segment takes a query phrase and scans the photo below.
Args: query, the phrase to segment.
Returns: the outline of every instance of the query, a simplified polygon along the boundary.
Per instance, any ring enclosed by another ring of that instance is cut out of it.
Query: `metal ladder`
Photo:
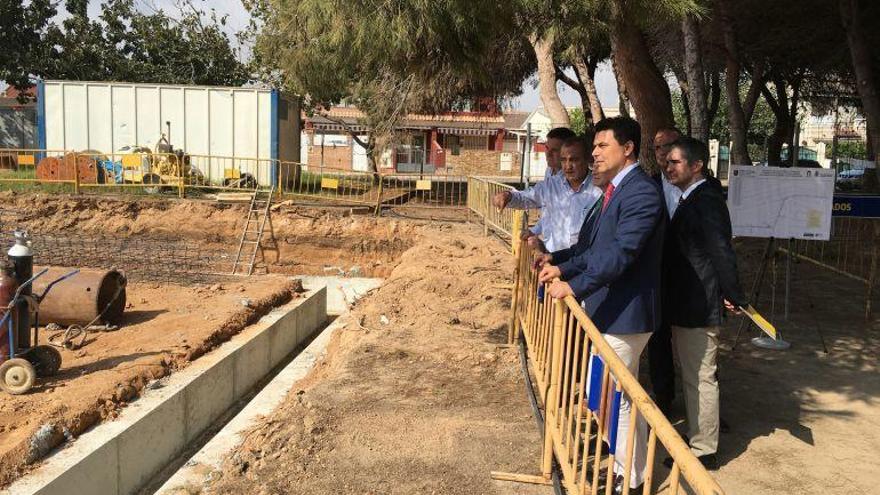
[[[250,276],[253,272],[256,260],[257,253],[260,249],[266,223],[269,216],[269,211],[274,190],[274,185],[268,189],[255,189],[250,204],[239,245],[232,269],[232,275],[245,275]],[[242,255],[247,246],[251,246],[252,250],[249,257]],[[258,225],[257,230],[251,229]]]

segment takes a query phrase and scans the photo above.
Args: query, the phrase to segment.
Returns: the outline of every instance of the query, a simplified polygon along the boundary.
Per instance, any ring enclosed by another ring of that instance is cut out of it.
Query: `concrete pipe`
[[[116,270],[100,270],[82,269],[79,273],[54,285],[41,303],[39,310],[39,324],[44,325],[50,323],[56,323],[60,325],[86,325],[100,315],[95,324],[120,324],[126,303],[125,276]],[[73,270],[69,268],[54,267],[34,282],[34,294],[41,296],[48,284]],[[35,274],[39,272],[43,267],[34,267]]]

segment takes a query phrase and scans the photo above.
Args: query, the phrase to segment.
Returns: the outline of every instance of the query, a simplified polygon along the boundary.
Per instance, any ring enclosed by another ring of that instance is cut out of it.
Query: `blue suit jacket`
[[[560,269],[563,280],[567,281],[600,331],[612,334],[626,334],[652,332],[660,325],[661,291],[661,265],[665,224],[662,192],[657,183],[638,166],[627,174],[613,193],[607,209],[599,215],[587,218],[580,232],[577,244],[568,249],[552,253],[553,261]]]

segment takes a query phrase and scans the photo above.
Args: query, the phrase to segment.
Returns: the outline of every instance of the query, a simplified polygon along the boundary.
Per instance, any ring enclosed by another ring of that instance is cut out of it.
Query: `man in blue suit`
[[[634,376],[638,376],[639,358],[651,335],[660,325],[660,284],[664,229],[663,198],[658,183],[645,173],[638,163],[641,128],[635,120],[624,116],[601,120],[597,125],[593,151],[595,184],[605,191],[600,214],[588,218],[581,230],[577,244],[568,249],[544,256],[539,280],[547,282],[560,278],[548,287],[548,295],[557,298],[574,295]],[[640,419],[636,425],[633,467],[630,487],[637,487],[643,482],[646,459],[646,424]],[[620,409],[617,451],[624,454],[628,439],[630,403],[624,399]],[[616,461],[615,473],[623,473],[625,455]],[[620,487],[621,474],[615,482]]]

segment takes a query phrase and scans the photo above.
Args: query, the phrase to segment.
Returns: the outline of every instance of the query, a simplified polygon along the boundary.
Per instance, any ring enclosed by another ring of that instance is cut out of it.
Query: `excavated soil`
[[[540,439],[525,395],[517,351],[505,345],[511,291],[502,285],[511,282],[512,261],[509,252],[475,227],[441,226],[426,231],[414,247],[406,252],[384,285],[355,307],[346,327],[335,334],[326,360],[292,390],[285,402],[258,428],[246,434],[247,439],[207,490],[211,493],[435,493],[439,494],[510,493],[547,493],[547,488],[493,482],[488,474],[493,470],[534,473],[539,469]]]
[[[37,381],[39,385],[26,395],[12,396],[0,393],[0,486],[4,486],[28,470],[53,447],[75,437],[102,420],[111,419],[149,383],[187,365],[191,361],[230,338],[277,306],[284,304],[297,294],[291,281],[283,277],[265,276],[208,286],[189,287],[160,284],[128,284],[127,293],[128,303],[121,327],[113,332],[90,332],[84,346],[77,350],[60,349],[64,361],[58,375]],[[45,345],[48,334],[43,330],[39,342]]]
[[[59,249],[56,257],[80,266],[117,267],[129,273],[128,306],[122,328],[114,332],[92,334],[85,348],[74,351],[62,350],[63,365],[59,375],[45,381],[28,395],[0,399],[0,488],[20,476],[51,449],[100,421],[115,416],[118,409],[137,396],[146,384],[183,366],[222,343],[277,305],[285,303],[294,294],[290,280],[274,274],[322,274],[360,276],[385,276],[425,223],[353,215],[351,210],[311,210],[283,204],[273,208],[261,271],[273,273],[244,279],[220,278],[205,284],[194,283],[193,274],[183,274],[182,263],[191,261],[175,250],[185,244],[209,251],[235,254],[248,205],[160,198],[96,197],[4,192],[0,193],[0,231],[7,236],[12,229],[27,228],[32,234],[38,263],[43,250]],[[164,264],[174,283],[156,282],[141,277],[153,267]],[[241,305],[243,298],[251,301],[251,307]],[[175,278],[175,267],[180,267],[181,274]]]
[[[141,198],[78,196],[4,192],[0,192],[0,227],[6,231],[25,226],[38,238],[40,233],[56,236],[66,235],[75,239],[104,238],[118,239],[143,238],[195,243],[207,250],[226,253],[224,271],[229,270],[243,230],[248,205],[241,203],[223,203],[205,200],[182,200],[163,198]],[[349,209],[323,209],[300,207],[285,203],[274,205],[263,240],[264,249],[258,256],[257,273],[370,276],[385,277],[391,270],[402,252],[411,246],[411,238],[421,225],[433,223],[429,218],[420,220],[385,218],[355,214]],[[120,264],[144,262],[142,260],[120,260]]]

